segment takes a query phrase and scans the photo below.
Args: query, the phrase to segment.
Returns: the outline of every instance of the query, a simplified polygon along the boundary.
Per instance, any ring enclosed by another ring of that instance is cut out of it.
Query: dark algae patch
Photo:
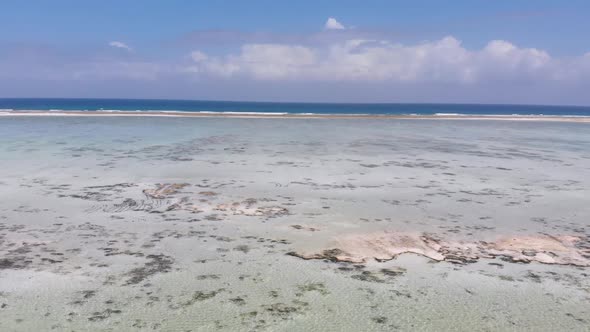
[[[93,322],[100,321],[106,319],[110,317],[114,314],[121,314],[122,312],[121,310],[108,308],[100,312],[94,312],[88,319],[88,320]]]
[[[138,284],[142,282],[148,278],[156,274],[161,273],[165,273],[170,272],[174,261],[171,257],[161,254],[155,255],[149,255],[145,257],[150,260],[143,266],[132,270],[127,273],[130,277],[124,285],[133,285]]]

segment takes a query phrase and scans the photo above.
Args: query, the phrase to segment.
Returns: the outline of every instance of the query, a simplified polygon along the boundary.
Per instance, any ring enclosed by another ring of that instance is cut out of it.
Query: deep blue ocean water
[[[383,103],[377,104],[345,103],[293,103],[259,102],[209,101],[185,100],[124,99],[58,99],[36,98],[32,99],[14,98],[0,98],[0,109],[25,110],[44,110],[89,111],[103,110],[116,111],[175,111],[198,112],[245,112],[268,113],[288,113],[341,114],[387,114],[398,115],[407,114],[432,115],[440,113],[451,114],[498,115],[523,115],[590,116],[590,106],[551,106],[529,105],[453,104],[413,104]]]

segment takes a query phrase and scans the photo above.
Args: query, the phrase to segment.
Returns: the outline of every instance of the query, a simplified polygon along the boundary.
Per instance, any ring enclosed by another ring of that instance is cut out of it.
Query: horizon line
[[[475,102],[348,102],[326,101],[290,101],[246,100],[229,100],[207,99],[162,98],[125,98],[117,97],[113,98],[105,97],[0,97],[0,100],[37,100],[41,99],[56,100],[108,100],[161,101],[175,101],[198,102],[215,102],[238,103],[251,103],[274,104],[322,104],[345,105],[454,105],[477,106],[523,106],[546,107],[560,107],[583,108],[590,108],[590,105],[570,104],[551,104],[517,103],[497,103]]]

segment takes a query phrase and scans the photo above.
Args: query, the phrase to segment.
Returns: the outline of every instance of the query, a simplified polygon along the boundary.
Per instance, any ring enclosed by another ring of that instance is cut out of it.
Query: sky
[[[138,0],[120,1],[107,0],[95,1],[61,0],[43,1],[3,0],[0,4],[0,97],[139,98],[266,101],[347,102],[429,102],[590,105],[590,5],[590,1],[507,0],[401,1],[390,0],[286,1],[275,0],[225,1]]]

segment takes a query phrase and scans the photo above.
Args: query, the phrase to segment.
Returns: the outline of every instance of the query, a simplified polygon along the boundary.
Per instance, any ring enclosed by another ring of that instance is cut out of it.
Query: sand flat
[[[307,118],[289,122],[282,118],[96,116],[0,116],[0,156],[2,163],[0,190],[0,330],[76,330],[309,331],[331,325],[336,330],[390,331],[395,330],[586,330],[590,321],[588,263],[589,258],[590,134],[586,123],[541,121],[476,121],[381,118]]]

